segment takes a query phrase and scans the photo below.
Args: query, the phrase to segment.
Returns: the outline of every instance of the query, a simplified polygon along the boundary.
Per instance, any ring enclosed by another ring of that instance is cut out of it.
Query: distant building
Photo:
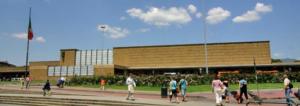
[[[182,44],[178,45],[164,45],[142,46],[120,47],[115,47],[111,49],[80,50],[76,49],[62,49],[60,52],[60,60],[56,61],[42,61],[30,62],[30,75],[34,81],[35,80],[56,79],[61,76],[69,77],[80,76],[100,76],[125,75],[129,73],[154,75],[155,74],[175,73],[188,74],[205,74],[205,65],[204,44]],[[300,62],[288,63],[272,63],[270,48],[270,41],[254,41],[252,42],[237,42],[215,43],[208,43],[207,45],[209,74],[214,73],[254,73],[254,59],[256,64],[258,72],[276,72],[285,70],[296,71],[300,71]]]
[[[6,61],[0,61],[0,67],[15,67],[15,65],[11,64]]]
[[[5,80],[11,80],[13,78],[18,78],[24,76],[26,72],[25,69],[25,67],[18,67],[5,61],[0,61],[0,81]]]

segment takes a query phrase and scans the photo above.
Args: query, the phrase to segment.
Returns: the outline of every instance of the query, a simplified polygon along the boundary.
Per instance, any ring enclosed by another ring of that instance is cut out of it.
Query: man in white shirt
[[[60,84],[61,88],[64,88],[65,78],[63,77],[60,78],[61,82],[61,86]]]
[[[284,75],[284,79],[285,77],[284,82],[284,88],[286,99],[287,104],[288,102],[288,106],[292,106],[291,102],[290,98],[291,100],[290,93],[292,92],[290,86],[289,88],[290,81],[291,80],[289,80],[287,75]]]
[[[129,74],[128,79],[127,77],[126,83],[128,86],[128,95],[126,99],[127,100],[135,100],[133,95],[134,93],[134,87],[136,87],[136,83],[135,82],[132,78],[131,76],[133,75]]]

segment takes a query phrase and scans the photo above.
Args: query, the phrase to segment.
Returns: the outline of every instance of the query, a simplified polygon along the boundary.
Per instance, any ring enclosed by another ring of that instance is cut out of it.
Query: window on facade
[[[69,66],[67,67],[68,69],[67,76],[73,76],[74,71],[74,67],[73,66]]]
[[[113,62],[113,51],[111,50],[80,50],[82,51],[77,51],[76,54],[76,65],[87,65],[104,64],[112,64]]]
[[[88,71],[87,75],[94,75],[94,67],[91,65],[88,66]]]
[[[92,51],[92,56],[91,54],[92,59],[91,64],[94,65],[96,64],[96,61],[98,57],[97,56],[97,50],[93,50],[95,51]]]
[[[61,68],[60,66],[56,66],[55,68],[54,66],[55,71],[54,76],[60,76]]]
[[[81,51],[76,51],[76,60],[75,64],[78,65],[80,64]]]
[[[86,65],[86,51],[81,51],[81,61],[80,65]]]
[[[110,50],[109,49],[108,56],[108,64],[113,64],[113,52]]]
[[[102,61],[103,59],[103,64],[107,64],[107,58],[108,60],[107,55],[107,51],[103,51],[103,57]]]
[[[99,50],[97,52],[97,61],[96,59],[97,63],[98,64],[102,64],[102,60],[103,56],[102,57],[102,52],[103,51]]]
[[[68,71],[66,66],[62,66],[61,69],[61,76],[67,76],[67,71]]]
[[[52,66],[48,67],[48,76],[76,76],[74,75],[78,76],[81,76],[94,75],[94,69],[93,65],[84,65],[80,66],[78,65],[76,66]]]
[[[91,64],[92,59],[91,61],[92,57],[91,58],[92,54],[91,56],[92,51],[88,50],[90,51],[86,51],[86,65],[91,65]]]
[[[74,75],[76,76],[80,76],[80,66],[74,66]]]
[[[81,66],[81,75],[85,76],[86,74],[87,76],[87,66]]]
[[[48,67],[48,76],[54,76],[54,67]]]

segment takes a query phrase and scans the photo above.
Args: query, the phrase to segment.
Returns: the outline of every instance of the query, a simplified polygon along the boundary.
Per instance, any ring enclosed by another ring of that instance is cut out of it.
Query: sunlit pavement
[[[209,92],[195,93],[189,93],[188,96],[190,100],[187,102],[182,102],[178,104],[176,103],[170,103],[168,98],[161,98],[160,93],[161,92],[159,92],[137,91],[135,95],[136,101],[133,102],[153,103],[158,104],[173,105],[177,105],[182,106],[180,105],[193,106],[215,106],[214,100],[214,96],[213,94]],[[125,90],[109,90],[101,91],[100,89],[94,88],[89,88],[71,87],[59,88],[53,87],[52,90],[53,97],[62,96],[68,96],[78,98],[87,98],[85,99],[91,98],[104,99],[120,101],[126,101],[125,99],[127,95],[127,91]],[[5,86],[0,86],[1,95],[2,94],[16,94],[23,95],[21,94],[34,95],[41,95],[42,91],[41,86],[31,86],[30,89],[20,89],[20,87],[12,85],[9,85]],[[282,89],[275,89],[273,90],[261,90],[259,93],[260,97],[265,98],[278,98],[283,97],[284,94]],[[225,103],[226,106],[245,106],[245,104],[237,104],[236,101],[231,98],[231,102],[232,103],[228,104]],[[275,105],[272,104],[268,105],[262,105],[265,106],[286,106],[284,105]],[[17,105],[10,105],[13,106],[19,106]],[[258,106],[256,105],[249,105],[252,106]],[[4,106],[4,104],[0,105],[0,106]],[[256,93],[255,90],[254,93]],[[181,99],[181,97],[178,98]]]

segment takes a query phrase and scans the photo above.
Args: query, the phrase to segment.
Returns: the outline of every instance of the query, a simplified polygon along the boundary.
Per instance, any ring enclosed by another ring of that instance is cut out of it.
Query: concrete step
[[[25,105],[29,104],[32,105],[47,106],[51,105],[60,106],[71,106],[69,105],[76,106],[88,106],[92,105],[111,106],[120,106],[118,105],[127,106],[142,106],[140,105],[147,106],[157,106],[158,104],[139,103],[133,102],[116,101],[108,100],[97,100],[83,99],[79,99],[61,98],[41,97],[34,97],[16,96],[0,96],[0,99],[1,103],[12,104]]]
[[[112,103],[104,102],[84,102],[68,101],[54,101],[50,100],[49,102],[49,100],[43,101],[37,100],[39,101],[28,100],[14,99],[8,98],[10,99],[0,99],[1,103],[7,103],[11,104],[18,103],[16,104],[22,103],[20,104],[24,103],[32,105],[38,105],[36,104],[46,106],[50,105],[55,106],[88,106],[93,105],[110,106],[115,106],[119,105],[130,106],[137,106],[141,104],[128,104],[120,103],[110,102]]]

